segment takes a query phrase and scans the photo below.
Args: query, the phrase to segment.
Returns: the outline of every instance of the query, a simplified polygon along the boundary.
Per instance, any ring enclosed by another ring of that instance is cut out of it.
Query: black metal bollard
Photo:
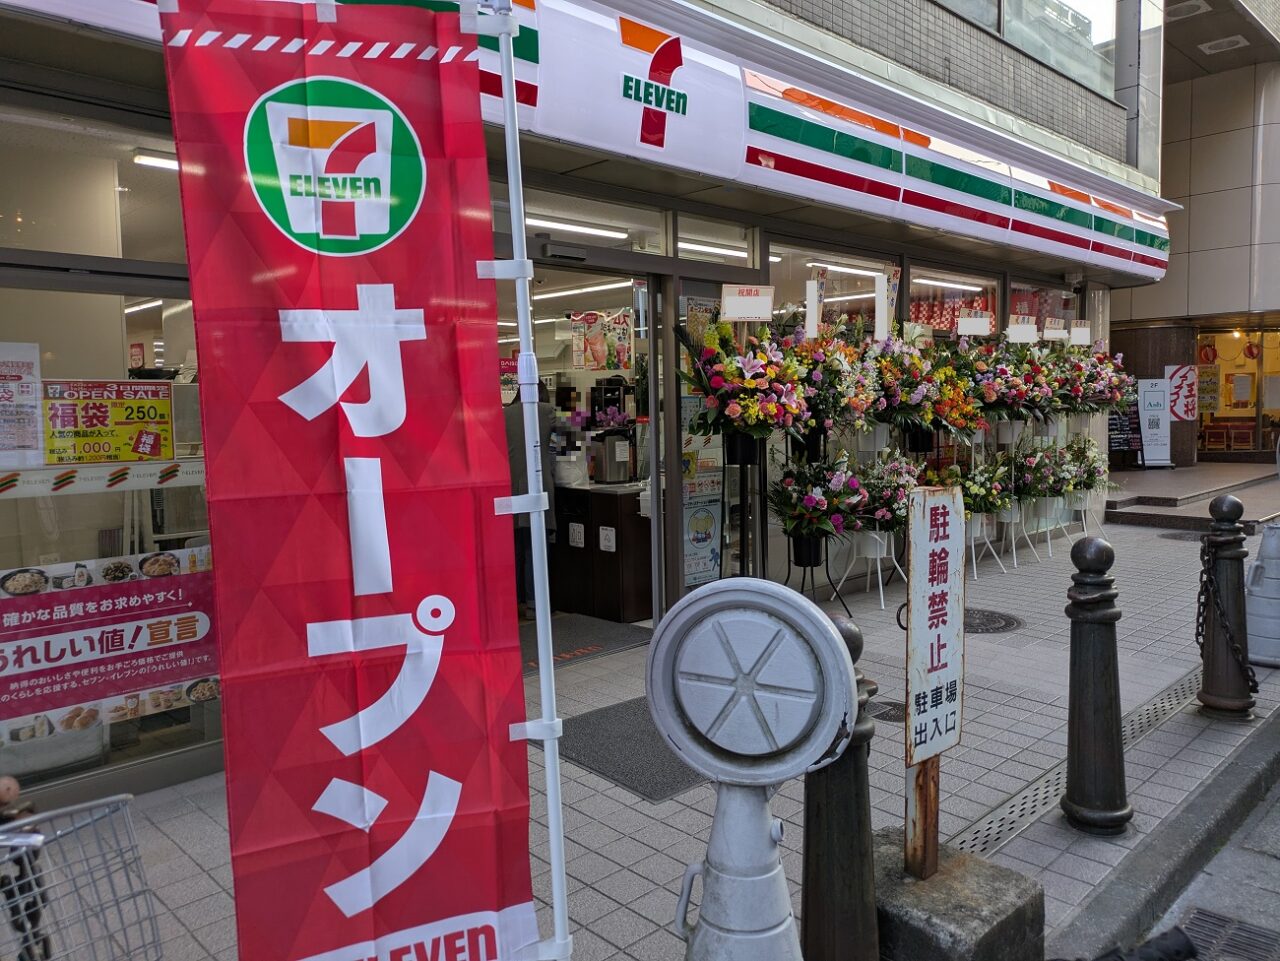
[[[875,684],[858,673],[858,714],[851,739],[840,759],[822,769],[805,776],[805,827],[801,916],[803,957],[808,961],[878,961],[879,953],[869,786],[869,752],[876,725],[865,710]],[[863,650],[863,634],[851,620],[833,617],[856,665]]]
[[[1071,622],[1067,789],[1060,803],[1068,821],[1079,830],[1098,835],[1121,834],[1134,813],[1127,801],[1116,630],[1121,614],[1115,603],[1118,593],[1109,572],[1115,560],[1114,548],[1100,537],[1085,537],[1072,546],[1071,558],[1078,572],[1072,576],[1073,586],[1068,592],[1067,615]]]
[[[1197,695],[1203,714],[1220,719],[1246,721],[1253,720],[1254,695],[1258,690],[1256,677],[1249,663],[1244,588],[1244,560],[1249,554],[1243,546],[1245,538],[1240,522],[1245,506],[1233,495],[1221,495],[1211,502],[1210,511],[1213,521],[1210,533],[1203,538],[1201,556],[1202,567],[1196,626],[1203,666],[1202,686]]]

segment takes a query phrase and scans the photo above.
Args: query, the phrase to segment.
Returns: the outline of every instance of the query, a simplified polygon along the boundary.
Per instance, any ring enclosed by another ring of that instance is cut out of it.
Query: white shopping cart
[[[129,814],[130,796],[119,796],[24,818],[0,826],[0,961],[161,961],[161,948],[153,894],[146,882],[137,842]]]

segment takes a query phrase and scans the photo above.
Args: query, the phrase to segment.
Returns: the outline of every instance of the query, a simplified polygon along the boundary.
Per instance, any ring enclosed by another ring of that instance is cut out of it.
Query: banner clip
[[[534,268],[532,260],[507,260],[477,261],[477,277],[483,279],[507,280],[530,279],[534,278]]]
[[[521,514],[529,514],[546,511],[549,506],[547,494],[543,491],[536,494],[531,494],[509,497],[496,498],[494,502],[496,515],[501,516]]]
[[[480,17],[481,4],[475,0],[463,0],[460,4],[460,31],[464,33],[489,36],[516,35],[519,30],[519,25],[512,14],[509,0],[488,0],[483,5],[485,12],[500,15]]]
[[[531,720],[523,723],[511,724],[510,729],[510,737],[511,741],[526,740],[536,740],[545,742],[558,739],[562,736],[563,724],[562,720],[558,718],[552,721],[540,720]]]

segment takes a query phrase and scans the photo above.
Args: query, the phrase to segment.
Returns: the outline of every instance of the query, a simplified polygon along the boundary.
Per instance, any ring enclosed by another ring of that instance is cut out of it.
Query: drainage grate
[[[1024,621],[1008,613],[984,609],[966,608],[964,614],[964,628],[966,633],[977,634],[994,634],[1005,633],[1020,629],[1026,625]]]
[[[1280,932],[1255,926],[1196,907],[1186,915],[1181,926],[1197,947],[1200,957],[1212,961],[1280,961]]]
[[[1065,791],[1067,762],[1063,761],[1030,784],[1020,792],[950,839],[949,843],[971,853],[985,855],[995,851],[1025,827],[1056,806]],[[1198,691],[1200,684],[1200,670],[1196,669],[1158,695],[1126,715],[1122,723],[1123,741],[1126,748],[1131,747],[1164,721],[1178,712]]]
[[[1175,531],[1159,534],[1158,536],[1163,539],[1178,541],[1192,541],[1197,542],[1201,541],[1204,535],[1202,533],[1191,531]]]
[[[868,703],[867,712],[876,720],[891,723],[904,723],[906,719],[906,707],[905,703],[889,700],[881,700],[873,699]]]

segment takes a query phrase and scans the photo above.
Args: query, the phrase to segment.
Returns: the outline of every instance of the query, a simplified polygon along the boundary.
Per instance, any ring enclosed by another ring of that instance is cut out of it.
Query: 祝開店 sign
[[[508,961],[538,939],[529,867],[527,757],[509,729],[525,718],[514,596],[511,520],[495,516],[494,499],[510,494],[499,388],[495,290],[475,266],[493,255],[475,37],[461,34],[458,15],[403,5],[337,4],[334,22],[318,22],[315,5],[251,0],[173,0],[161,15],[181,178],[201,376],[209,508],[216,567],[231,841],[241,961],[409,961],[420,958]]]
[[[45,462],[50,465],[62,465],[171,460],[174,454],[170,384],[133,381],[43,381],[43,410],[45,437]]]

